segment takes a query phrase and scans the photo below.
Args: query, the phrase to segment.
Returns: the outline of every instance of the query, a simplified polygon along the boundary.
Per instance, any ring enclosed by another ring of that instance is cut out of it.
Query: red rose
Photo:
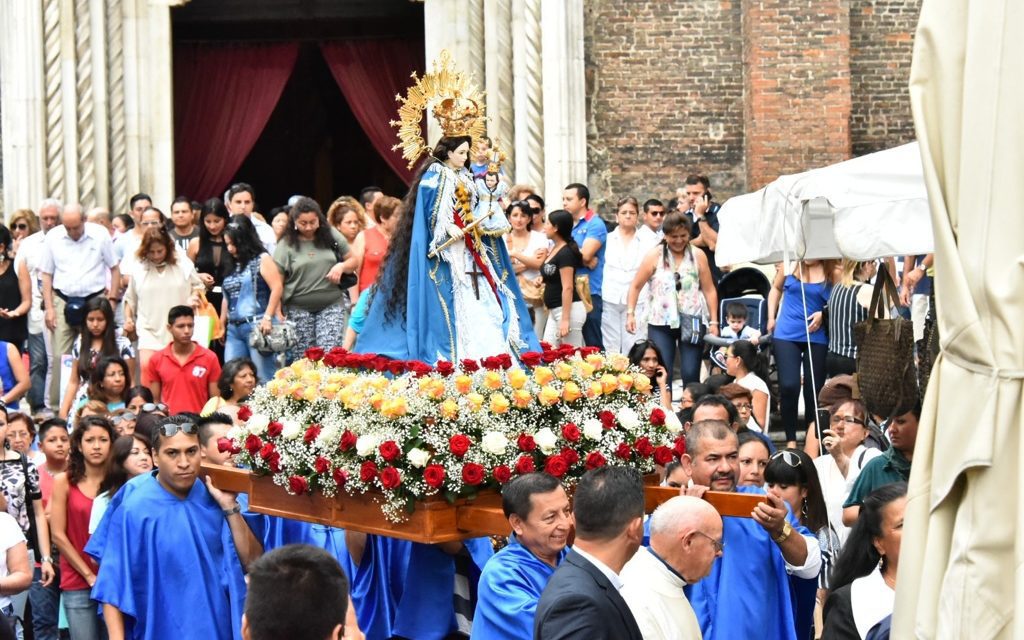
[[[405,373],[406,369],[406,365],[405,361],[399,360],[391,360],[387,366],[387,371],[392,374],[397,376]]]
[[[658,446],[654,452],[654,460],[656,464],[663,466],[676,459],[674,451],[670,448],[666,446]]]
[[[325,354],[325,350],[320,347],[311,347],[306,349],[304,355],[306,359],[316,362],[322,360]]]
[[[452,454],[458,457],[464,456],[470,448],[471,442],[469,438],[462,434],[458,434],[451,437],[449,441],[449,448]]]
[[[535,472],[535,466],[532,457],[524,455],[517,460],[515,466],[515,472],[520,475]]]
[[[475,463],[467,463],[463,466],[462,473],[462,478],[465,483],[472,486],[478,485],[483,482],[485,475],[485,470],[482,465]]]
[[[449,376],[453,373],[455,369],[454,364],[448,361],[441,360],[437,362],[436,367],[437,372],[444,376]]]
[[[650,415],[650,421],[652,425],[657,426],[663,426],[665,423],[665,412],[660,408],[654,408]]]
[[[675,441],[673,448],[674,452],[680,457],[686,453],[686,444],[684,436],[679,436]]]
[[[338,487],[344,486],[347,482],[348,476],[347,472],[340,468],[336,467],[332,472],[332,476],[335,482]]]
[[[379,452],[381,456],[385,461],[392,462],[400,456],[401,451],[397,444],[393,440],[388,440],[381,444],[379,448]]]
[[[634,444],[634,448],[639,455],[646,458],[652,456],[654,452],[654,448],[647,437],[639,437]]]
[[[531,351],[520,354],[520,358],[521,362],[528,367],[535,367],[540,365],[542,361],[542,353]]]
[[[587,455],[585,462],[585,468],[588,470],[592,470],[607,465],[607,460],[599,451],[593,451]]]
[[[321,432],[321,428],[319,424],[312,424],[305,432],[303,439],[306,444],[312,444],[317,438]]]
[[[475,360],[469,359],[462,359],[460,362],[460,366],[464,372],[469,373],[475,372],[479,370],[479,364]]]
[[[373,358],[369,366],[374,370],[378,372],[384,372],[388,370],[388,367],[391,360],[387,357],[378,355]]]
[[[283,430],[283,424],[278,421],[273,421],[268,424],[267,431],[267,436],[273,438],[279,437]]]
[[[565,439],[570,442],[578,442],[581,436],[579,429],[575,424],[570,422],[564,425],[562,429],[562,434]]]
[[[577,351],[577,347],[568,344],[564,344],[559,347],[558,351],[562,359],[566,359],[570,358],[575,355]]]
[[[282,468],[280,464],[280,455],[277,451],[273,451],[266,459],[266,461],[272,473],[276,474],[281,472]]]
[[[548,364],[553,363],[561,359],[561,355],[558,351],[550,350],[545,350],[542,354],[542,358],[543,362]]]
[[[331,465],[330,461],[322,456],[318,456],[314,463],[314,470],[319,474],[323,474],[330,470]]]
[[[540,345],[543,351],[548,351],[553,349],[553,345],[551,343],[544,341],[540,341]]]
[[[413,372],[416,377],[422,377],[431,373],[434,369],[429,365],[421,361],[415,360],[411,360],[406,362],[407,369],[412,372]]]
[[[568,470],[569,466],[564,458],[560,455],[554,455],[547,458],[545,465],[545,472],[556,477],[561,478]]]
[[[579,460],[579,455],[574,449],[567,447],[562,449],[560,455],[566,462],[570,467],[576,464]]]
[[[276,452],[273,443],[265,443],[259,450],[259,456],[265,460],[268,460],[271,455]],[[246,443],[246,448],[249,449],[250,444],[249,440],[252,438],[258,438],[255,436],[248,436]]]
[[[330,367],[346,367],[347,356],[343,354],[335,353],[333,349],[327,354],[326,354],[323,360],[323,364]]]
[[[301,495],[309,490],[309,485],[307,479],[302,476],[293,475],[288,478],[289,487],[292,493],[297,495]]]
[[[253,434],[246,437],[244,444],[246,450],[253,456],[265,446],[259,437]]]
[[[231,452],[234,447],[234,443],[231,439],[224,437],[217,439],[217,444],[218,452],[222,453]],[[258,450],[259,446],[254,449]]]
[[[519,435],[517,442],[517,446],[521,451],[528,452],[534,451],[536,448],[536,444],[533,437],[524,433]]]
[[[339,449],[342,451],[347,451],[352,449],[355,447],[357,440],[357,436],[349,430],[346,430],[342,435],[339,445]]]
[[[502,366],[501,360],[495,356],[482,358],[480,362],[485,369],[493,371],[500,370]]]
[[[497,356],[499,362],[502,369],[507,370],[511,368],[513,363],[510,354],[504,353]]]
[[[423,473],[424,481],[428,486],[435,488],[439,488],[443,485],[446,475],[445,469],[442,465],[436,464],[426,465]]]
[[[631,449],[628,443],[623,442],[617,448],[615,452],[616,457],[626,461],[630,460],[631,453]]]
[[[511,478],[511,471],[507,465],[499,465],[492,469],[492,475],[496,481],[502,484],[507,483]]]
[[[579,349],[580,355],[585,358],[589,355],[599,353],[601,348],[594,346],[584,346]]]
[[[251,417],[252,413],[251,409],[246,405],[242,405],[237,412],[237,416],[240,421],[245,422]]]
[[[614,413],[608,410],[604,410],[599,413],[598,417],[603,426],[605,430],[613,429],[616,425],[616,418]]]
[[[385,489],[389,490],[397,488],[401,483],[401,476],[398,470],[393,467],[389,466],[380,471],[380,478],[381,484]]]
[[[360,470],[360,480],[365,483],[371,482],[377,475],[378,470],[376,464],[371,461],[366,461],[362,463]]]

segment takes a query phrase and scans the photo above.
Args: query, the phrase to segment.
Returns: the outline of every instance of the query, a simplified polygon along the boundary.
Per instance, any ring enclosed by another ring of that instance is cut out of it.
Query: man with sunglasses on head
[[[716,559],[707,578],[685,589],[696,615],[705,640],[729,640],[735,638],[796,638],[796,629],[789,575],[801,578],[817,578],[822,562],[820,547],[814,535],[801,525],[784,501],[758,487],[737,487],[739,447],[737,435],[729,424],[720,420],[699,420],[691,426],[686,437],[686,452],[681,459],[693,482],[682,494],[701,497],[707,490],[758,494],[764,497],[748,518],[724,517],[724,539],[729,541],[729,552]],[[801,464],[798,457],[790,456],[790,464]],[[740,611],[754,613],[738,615]]]
[[[262,547],[245,522],[235,494],[217,489],[207,477],[205,483],[198,478],[201,458],[197,426],[183,415],[164,419],[153,432],[152,449],[157,470],[134,478],[115,495],[85,550],[101,564],[91,596],[102,604],[110,640],[156,638],[231,640],[240,627],[245,595],[244,569],[262,554]]]

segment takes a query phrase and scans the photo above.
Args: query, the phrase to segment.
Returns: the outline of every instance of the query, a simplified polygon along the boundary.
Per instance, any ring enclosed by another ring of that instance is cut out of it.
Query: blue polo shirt
[[[599,216],[595,215],[589,221],[582,217],[574,227],[572,233],[573,239],[582,251],[585,239],[596,239],[602,244],[596,255],[598,262],[596,268],[592,269],[584,267],[577,270],[577,275],[590,275],[590,294],[600,296],[602,291],[604,260],[606,246],[607,230],[605,223]]]

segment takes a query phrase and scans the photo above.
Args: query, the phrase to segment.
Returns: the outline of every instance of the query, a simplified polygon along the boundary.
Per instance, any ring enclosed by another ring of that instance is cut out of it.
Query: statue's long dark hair
[[[444,162],[449,154],[465,143],[473,144],[469,136],[441,137],[430,156],[420,164],[414,175],[410,189],[402,202],[401,217],[390,241],[388,252],[379,274],[377,291],[381,298],[376,303],[385,305],[385,318],[389,321],[400,319],[404,320],[407,298],[409,264],[419,184],[428,168],[436,162]],[[467,155],[466,168],[469,169],[469,160]],[[425,259],[424,255],[417,259]]]

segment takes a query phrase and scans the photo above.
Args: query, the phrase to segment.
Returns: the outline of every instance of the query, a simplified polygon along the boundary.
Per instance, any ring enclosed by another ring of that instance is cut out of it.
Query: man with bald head
[[[758,487],[738,487],[738,437],[729,424],[719,420],[701,420],[692,425],[686,437],[687,452],[682,459],[692,478],[693,486],[683,492],[699,498],[708,490],[759,494],[764,497],[748,518],[724,517],[724,539],[729,542],[729,552],[716,559],[707,578],[685,589],[699,623],[704,637],[716,640],[759,637],[774,638],[796,638],[796,633],[789,576],[816,578],[821,568],[821,551],[816,537],[800,524],[784,501]]]
[[[70,352],[75,337],[84,319],[86,301],[105,294],[115,307],[119,299],[119,270],[113,253],[110,235],[104,227],[87,221],[82,207],[78,204],[65,205],[60,220],[61,225],[45,236],[40,268],[46,328],[53,332],[53,377],[50,387],[51,406],[59,406],[60,369],[62,356]]]
[[[664,503],[655,510],[650,519],[650,546],[641,548],[625,566],[621,574],[624,585],[621,592],[636,620],[645,640],[665,640],[679,638],[702,638],[701,630],[696,617],[683,591],[685,585],[694,584],[709,574],[714,561],[723,554],[723,522],[721,517],[707,501],[691,496],[678,496]]]

